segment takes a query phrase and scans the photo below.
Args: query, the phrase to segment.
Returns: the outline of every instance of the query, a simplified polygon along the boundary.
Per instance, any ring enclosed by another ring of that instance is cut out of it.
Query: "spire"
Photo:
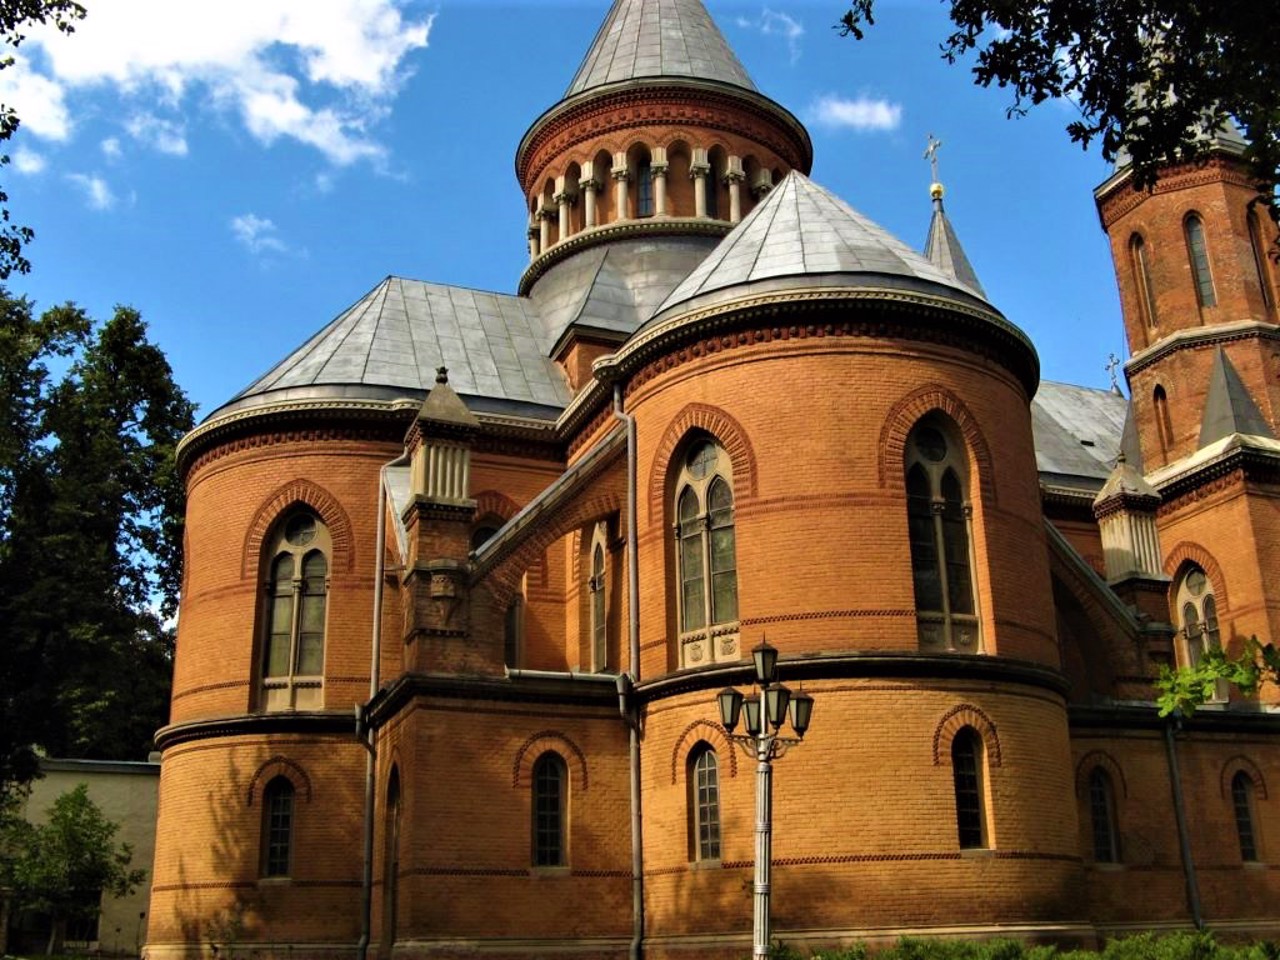
[[[1159,577],[1161,557],[1155,518],[1161,498],[1159,492],[1144,478],[1133,403],[1130,399],[1115,467],[1093,502],[1093,512],[1099,523],[1107,580],[1113,584],[1133,577],[1146,578]]]
[[[436,383],[429,393],[418,414],[418,421],[429,423],[432,430],[436,432],[457,433],[468,433],[479,428],[480,424],[478,420],[448,383],[447,368],[443,367],[437,368]]]
[[[1136,414],[1132,398],[1130,398],[1127,407],[1125,420],[1120,441],[1119,458],[1127,463],[1140,474],[1145,472],[1138,431]]]
[[[1275,439],[1274,431],[1259,410],[1222,348],[1218,346],[1211,370],[1199,441],[1200,449],[1234,434],[1249,435]]]
[[[566,93],[566,98],[596,87],[645,78],[668,77],[688,78],[723,83],[753,91],[758,90],[700,0],[615,0]]]
[[[932,181],[930,187],[933,209],[932,217],[924,249],[924,255],[934,266],[986,299],[986,295],[961,245],[957,235],[945,213],[943,204],[944,188],[938,177],[937,150],[943,143],[929,134],[927,148],[923,157],[930,161]]]

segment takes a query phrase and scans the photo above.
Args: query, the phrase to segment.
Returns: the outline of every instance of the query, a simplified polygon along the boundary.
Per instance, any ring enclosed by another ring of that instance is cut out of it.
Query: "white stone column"
[[[580,182],[580,188],[583,192],[584,204],[584,228],[589,229],[595,227],[597,214],[596,203],[596,192],[600,185],[595,179],[585,179]]]
[[[694,183],[695,216],[699,218],[706,218],[706,190],[707,176],[710,171],[706,148],[694,148],[690,169],[690,178]]]
[[[650,166],[653,190],[654,206],[654,216],[662,217],[667,215],[667,201],[666,197],[668,162],[666,149],[662,147],[653,147]]]
[[[540,207],[537,215],[539,222],[539,245],[540,251],[544,252],[550,247],[550,218],[555,215],[544,205]]]
[[[728,156],[728,168],[725,179],[728,186],[730,207],[729,218],[732,223],[739,223],[742,217],[741,186],[745,179],[741,158],[736,156]]]
[[[629,171],[624,167],[614,169],[612,175],[615,182],[615,220],[627,219],[628,205],[628,183],[630,176]]]
[[[755,181],[751,186],[752,194],[759,200],[763,199],[771,190],[773,186],[772,173],[768,170],[761,170],[757,173]]]
[[[536,260],[540,253],[539,244],[539,231],[532,218],[527,228],[527,237],[531,261]]]

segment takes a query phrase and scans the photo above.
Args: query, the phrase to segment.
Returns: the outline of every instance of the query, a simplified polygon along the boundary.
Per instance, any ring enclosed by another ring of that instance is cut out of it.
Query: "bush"
[[[892,946],[872,953],[863,942],[839,949],[821,949],[808,955],[809,960],[1280,960],[1280,945],[1270,941],[1260,941],[1251,944],[1220,946],[1209,931],[1187,931],[1160,935],[1146,933],[1108,941],[1101,951],[1081,950],[1058,950],[1055,946],[1031,945],[1015,940],[1001,939],[981,941],[942,940],[919,938],[902,938]],[[770,960],[805,960],[805,955],[789,944],[776,942]]]

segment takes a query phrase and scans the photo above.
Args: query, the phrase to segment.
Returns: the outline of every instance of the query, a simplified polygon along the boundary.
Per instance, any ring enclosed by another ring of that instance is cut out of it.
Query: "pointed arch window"
[[[290,876],[293,842],[295,787],[287,777],[282,775],[274,777],[263,790],[263,811],[262,876],[269,878]]]
[[[1250,242],[1254,263],[1256,275],[1264,307],[1269,311],[1273,304],[1273,297],[1271,288],[1268,278],[1267,255],[1259,212],[1256,206],[1251,206],[1248,215],[1248,225]]]
[[[1119,836],[1114,787],[1110,775],[1101,767],[1096,767],[1090,772],[1089,783],[1090,817],[1091,823],[1094,861],[1100,863],[1116,863],[1120,861]]]
[[[985,797],[983,745],[979,734],[974,728],[966,726],[957,732],[953,740],[951,749],[958,841],[961,849],[978,849],[988,846],[988,834],[984,809]]]
[[[1137,289],[1139,310],[1146,325],[1154,327],[1158,326],[1158,319],[1148,257],[1148,253],[1144,239],[1140,234],[1135,233],[1131,237],[1129,247],[1132,271]]]
[[[911,431],[906,444],[906,484],[911,560],[920,639],[922,648],[977,652],[980,648],[971,558],[971,507],[967,493],[964,447],[941,420],[932,418],[921,422]]]
[[[710,437],[700,437],[688,446],[675,487],[675,505],[680,627],[682,646],[682,665],[688,666],[714,659],[738,659],[737,640],[738,602],[736,570],[736,548],[731,463],[726,450]]]
[[[1155,408],[1157,432],[1163,454],[1168,455],[1173,446],[1173,431],[1169,406],[1165,389],[1162,385],[1157,385],[1153,392],[1153,404]]]
[[[608,635],[606,526],[602,523],[597,524],[592,538],[591,553],[591,573],[588,583],[592,660],[592,667],[596,672],[608,670]]]
[[[1260,860],[1255,827],[1254,804],[1255,798],[1255,785],[1249,774],[1242,770],[1234,775],[1231,785],[1233,809],[1242,860],[1246,862],[1256,862]]]
[[[264,710],[316,709],[324,705],[322,696],[327,610],[329,561],[332,545],[328,528],[314,513],[303,511],[289,516],[279,528],[266,553],[269,562],[263,630],[260,702]]]
[[[1184,662],[1191,666],[1197,665],[1208,651],[1221,648],[1221,638],[1216,599],[1212,584],[1202,568],[1192,564],[1187,569],[1180,582],[1176,597],[1185,656]],[[1218,680],[1211,702],[1225,702],[1228,698],[1228,681]]]
[[[690,859],[697,861],[720,860],[720,820],[718,758],[715,750],[708,743],[700,742],[690,754],[687,770]]]
[[[564,760],[556,752],[548,751],[535,760],[532,772],[533,790],[532,804],[533,864],[538,867],[557,867],[566,865],[565,825],[567,805],[567,767]]]
[[[1202,221],[1197,214],[1191,214],[1184,220],[1184,230],[1190,263],[1196,287],[1198,301],[1201,307],[1212,307],[1216,305],[1216,298]]]

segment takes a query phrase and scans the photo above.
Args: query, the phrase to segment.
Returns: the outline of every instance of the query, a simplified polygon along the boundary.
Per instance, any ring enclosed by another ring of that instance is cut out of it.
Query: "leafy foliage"
[[[1014,99],[1008,113],[1019,114],[1048,99],[1069,99],[1080,114],[1067,125],[1067,133],[1084,147],[1099,139],[1104,160],[1113,161],[1123,152],[1131,158],[1136,186],[1147,187],[1155,182],[1160,165],[1202,157],[1209,145],[1207,138],[1233,119],[1251,142],[1246,156],[1274,218],[1280,214],[1276,191],[1280,157],[1280,62],[1274,53],[1280,44],[1280,18],[1259,16],[1255,5],[1244,3],[1205,3],[1200,0],[1031,0],[1015,3],[998,0],[948,0],[955,30],[942,42],[942,55],[950,62],[975,51],[974,83],[1012,89]],[[864,26],[874,25],[874,0],[853,0],[837,28],[861,40]]]
[[[108,820],[88,796],[87,786],[82,784],[55,799],[45,824],[35,825],[16,819],[7,820],[1,846],[4,850],[2,883],[10,888],[18,905],[48,913],[54,919],[50,950],[57,949],[59,934],[68,919],[98,914],[102,892],[117,896],[127,895],[145,880],[145,870],[129,870],[132,857],[131,845],[115,842],[118,825]]]
[[[1220,648],[1213,648],[1206,651],[1195,665],[1173,669],[1163,666],[1155,685],[1158,691],[1157,703],[1162,717],[1177,712],[1188,714],[1213,697],[1218,681],[1226,680],[1247,696],[1255,695],[1259,686],[1265,681],[1280,682],[1280,652],[1273,643],[1262,644],[1254,635],[1245,641],[1243,652],[1233,658]]]
[[[173,379],[163,353],[146,339],[146,327],[135,310],[119,307],[110,321],[97,327],[74,305],[57,307],[36,318],[29,301],[10,298],[0,289],[0,403],[7,418],[0,431],[0,621],[6,624],[6,642],[0,646],[0,791],[36,774],[35,746],[55,755],[101,759],[138,758],[147,752],[153,731],[165,721],[173,639],[165,624],[176,609],[180,578],[183,493],[173,462],[177,442],[193,423],[193,408]],[[51,360],[65,368],[57,380],[49,373]]]
[[[12,49],[18,48],[30,27],[41,23],[51,23],[63,33],[73,33],[75,22],[85,16],[85,8],[74,0],[0,0],[0,41]],[[28,273],[31,265],[23,253],[23,247],[35,237],[30,227],[14,225],[10,218],[7,193],[0,187],[0,279],[7,279],[12,272]],[[19,127],[20,120],[15,110],[7,104],[0,104],[0,141],[8,141]],[[11,66],[15,60],[10,52],[0,58],[0,70]],[[7,154],[0,156],[0,166],[8,164],[10,159]]]
[[[1161,936],[1149,933],[1108,941],[1101,951],[1083,950],[1060,950],[1054,946],[1032,945],[1021,941],[1000,939],[977,941],[903,938],[894,945],[874,953],[875,960],[1276,960],[1280,955],[1280,946],[1266,941],[1242,945],[1220,946],[1209,931],[1171,933]],[[866,960],[870,953],[864,943],[856,943],[840,950],[820,950],[808,955],[811,960]],[[776,943],[771,954],[773,960],[802,960],[806,956],[789,944]]]

